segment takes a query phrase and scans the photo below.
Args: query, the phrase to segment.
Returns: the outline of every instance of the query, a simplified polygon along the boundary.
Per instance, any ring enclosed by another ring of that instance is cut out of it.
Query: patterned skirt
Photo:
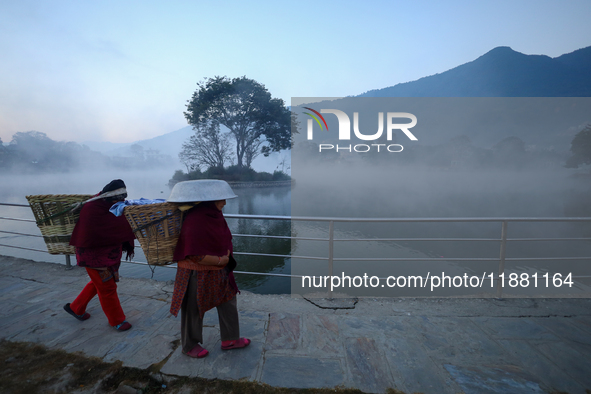
[[[179,311],[187,289],[189,279],[192,273],[196,271],[197,281],[197,289],[196,294],[186,294],[190,297],[196,297],[200,315],[202,319],[205,312],[232,299],[236,295],[237,291],[230,284],[227,269],[218,270],[198,271],[182,268],[177,268],[175,283],[170,312],[176,317]]]

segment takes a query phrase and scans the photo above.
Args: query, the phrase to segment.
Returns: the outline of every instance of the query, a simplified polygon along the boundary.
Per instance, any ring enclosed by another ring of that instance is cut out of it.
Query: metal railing
[[[591,241],[591,237],[571,237],[521,238],[509,238],[507,234],[509,223],[526,222],[591,222],[591,217],[557,217],[535,218],[528,217],[506,218],[477,217],[471,218],[354,218],[310,217],[233,214],[223,215],[229,219],[298,221],[303,222],[323,222],[328,224],[328,238],[287,236],[280,236],[233,233],[234,237],[280,239],[302,241],[319,241],[328,243],[328,256],[306,256],[256,253],[248,252],[235,252],[236,255],[293,258],[326,261],[328,270],[327,274],[333,277],[334,261],[420,261],[424,262],[433,261],[498,262],[498,274],[494,279],[497,283],[497,297],[501,298],[505,276],[505,263],[509,261],[520,262],[532,261],[583,260],[591,260],[591,256],[573,257],[506,257],[507,242],[536,241],[540,242],[559,241]],[[454,257],[438,258],[428,257],[412,258],[408,257],[366,258],[340,258],[334,257],[334,242],[361,242],[390,241],[394,242],[417,241],[474,242],[500,242],[499,257]],[[354,223],[443,223],[447,222],[466,223],[483,223],[492,222],[501,224],[500,238],[423,238],[419,237],[407,238],[400,237],[394,238],[335,238],[334,223]],[[298,275],[239,271],[234,271],[239,274],[287,277],[303,277]],[[5,217],[0,216],[0,220],[10,220],[36,223],[35,220],[29,219]],[[43,237],[39,235],[13,232],[0,230],[1,233],[35,237]],[[0,244],[0,246],[43,252],[48,252],[43,250]],[[30,207],[29,205],[0,203],[0,206]],[[130,261],[121,261],[125,263],[148,265],[146,262]],[[70,256],[66,255],[66,266],[71,267]],[[571,278],[591,278],[591,276],[579,275]],[[176,268],[176,264],[162,267]],[[330,297],[333,291],[329,290]]]

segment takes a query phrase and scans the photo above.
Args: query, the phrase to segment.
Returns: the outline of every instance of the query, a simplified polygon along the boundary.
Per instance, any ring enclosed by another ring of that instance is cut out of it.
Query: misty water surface
[[[542,217],[591,217],[591,177],[573,177],[573,171],[565,169],[512,171],[508,170],[484,170],[393,167],[387,169],[354,167],[341,163],[338,170],[299,163],[294,172],[297,177],[296,187],[292,191],[292,215],[297,216],[371,218],[416,218],[491,217],[495,218]],[[372,262],[358,261],[334,262],[335,275],[374,275],[381,277],[404,275],[449,274],[482,276],[483,272],[498,273],[498,262],[457,262],[452,258],[500,258],[500,242],[486,241],[467,242],[419,241],[373,241],[367,242],[335,241],[334,258],[436,257],[443,260],[435,262]],[[488,223],[335,223],[335,239],[382,238],[476,238],[501,239],[501,222]],[[591,255],[591,241],[514,241],[507,244],[507,258],[575,257]],[[591,223],[509,223],[508,238],[542,238],[591,237]],[[591,275],[591,258],[582,261],[546,261],[506,262],[507,273],[567,273]],[[589,279],[580,279],[572,289],[525,291],[521,288],[505,289],[503,294],[522,295],[589,294]],[[409,296],[431,295],[423,290],[379,289],[350,289],[341,291],[350,295]],[[292,272],[301,275],[328,275],[326,263],[292,258]],[[293,236],[328,238],[328,223],[294,223]],[[298,241],[297,254],[328,256],[328,250],[315,241]],[[497,289],[446,291],[439,295],[493,295]],[[293,280],[292,289],[301,288],[301,281]]]
[[[560,217],[591,216],[591,183],[588,177],[576,178],[571,170],[533,171],[403,170],[374,172],[371,176],[360,176],[352,170],[343,172],[342,178],[327,180],[321,167],[316,167],[309,176],[297,178],[295,188],[257,189],[236,189],[239,198],[229,201],[224,213],[334,217]],[[379,276],[424,274],[442,271],[453,275],[498,271],[498,262],[455,262],[452,257],[499,257],[499,242],[471,242],[411,241],[395,242],[373,241],[367,242],[337,241],[334,246],[335,257],[359,258],[378,257],[436,257],[444,259],[438,263],[370,262],[335,262],[334,269],[335,274],[359,275],[365,273]],[[25,194],[96,193],[113,178],[123,178],[128,186],[129,198],[167,198],[169,190],[166,185],[172,171],[159,172],[97,173],[32,176],[2,176],[1,202],[26,204]],[[318,222],[295,222],[227,219],[234,235],[235,251],[302,256],[328,256],[327,243],[322,241],[256,239],[241,237],[237,234],[295,235],[299,237],[328,238],[328,224]],[[335,239],[373,238],[435,238],[439,237],[500,238],[500,223],[413,223],[371,224],[337,223],[335,227]],[[326,275],[327,267],[324,261],[245,256],[240,256],[238,269],[244,271],[288,273],[311,275]],[[509,242],[506,257],[591,256],[591,241],[532,242]],[[561,223],[511,223],[508,237],[591,237],[591,226],[587,224]],[[548,262],[506,263],[507,272],[572,272],[577,275],[589,275],[590,260],[574,262],[564,261]],[[290,293],[289,279],[247,275],[236,275],[241,288],[264,293]],[[64,257],[0,247],[0,254],[17,256],[39,261],[64,262]],[[42,239],[0,234],[0,243],[40,249],[45,249]],[[2,220],[2,230],[38,234],[35,224]],[[134,277],[152,277],[148,267],[123,264],[122,275]],[[29,208],[0,207],[0,216],[33,218]],[[174,280],[175,269],[157,267],[153,277],[158,280]],[[374,295],[397,296],[422,295],[415,291],[387,289]],[[578,280],[572,294],[588,293],[588,280]],[[505,288],[504,294],[523,294],[521,290]],[[136,260],[144,262],[141,249],[137,248]],[[468,295],[463,290],[449,295]]]

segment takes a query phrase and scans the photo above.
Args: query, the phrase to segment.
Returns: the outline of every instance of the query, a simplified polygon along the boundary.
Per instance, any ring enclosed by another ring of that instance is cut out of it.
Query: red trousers
[[[117,292],[117,285],[113,277],[105,282],[103,282],[101,277],[99,271],[91,268],[86,268],[88,274],[91,280],[84,288],[78,296],[69,306],[76,315],[83,315],[86,311],[87,305],[94,296],[98,294],[99,300],[102,308],[111,326],[115,326],[125,321],[125,316],[120,303]]]

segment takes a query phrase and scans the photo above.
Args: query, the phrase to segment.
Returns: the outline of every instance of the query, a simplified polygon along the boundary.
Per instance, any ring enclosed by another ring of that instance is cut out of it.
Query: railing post
[[[329,243],[328,266],[328,274],[332,284],[333,268],[333,257],[334,235],[334,221],[331,220],[329,223]],[[332,288],[333,287],[329,288],[328,293],[329,298],[332,298],[333,295]]]
[[[74,268],[73,267],[71,264],[71,260],[70,259],[71,255],[67,254],[65,255],[66,261],[66,270],[70,270]]]
[[[504,275],[502,279],[501,276],[504,272],[506,250],[507,232],[508,222],[503,220],[502,225],[501,241],[500,252],[500,258],[498,275],[497,290],[497,298],[501,298],[504,282]]]

